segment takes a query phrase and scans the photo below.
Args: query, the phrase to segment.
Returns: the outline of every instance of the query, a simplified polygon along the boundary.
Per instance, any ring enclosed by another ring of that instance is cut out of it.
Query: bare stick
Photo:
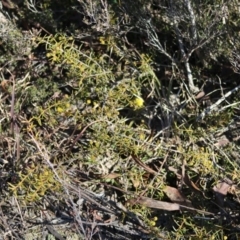
[[[188,80],[189,87],[191,91],[192,92],[194,93],[199,91],[199,89],[194,85],[192,73],[190,65],[188,61],[189,59],[186,54],[184,47],[183,41],[180,30],[179,31],[178,23],[176,19],[176,15],[174,11],[175,11],[173,7],[172,6],[172,11],[173,21],[179,45],[180,50],[185,67]],[[188,1],[187,0],[188,4],[187,5],[190,10],[191,10],[190,15],[193,14],[193,13],[190,2]],[[193,19],[191,15],[192,25],[193,23],[194,25],[195,19],[194,17]],[[196,34],[196,30],[193,25],[194,32],[192,33],[195,34]],[[171,0],[171,4],[173,4],[172,2]],[[196,42],[196,39],[195,40]]]
[[[238,86],[228,92],[221,98],[215,103],[209,107],[204,110],[197,118],[197,122],[198,121],[202,120],[205,116],[211,113],[213,109],[214,109],[219,105],[228,97],[232,94],[240,89],[240,85],[238,85]]]

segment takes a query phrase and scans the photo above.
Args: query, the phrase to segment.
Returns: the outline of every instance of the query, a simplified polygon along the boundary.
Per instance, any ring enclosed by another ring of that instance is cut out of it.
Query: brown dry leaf
[[[101,178],[104,179],[113,179],[117,178],[121,176],[121,174],[115,173],[111,173],[106,175],[101,175]]]
[[[182,172],[180,175],[180,171],[170,166],[169,168],[168,166],[168,170],[169,170],[175,173],[178,179],[182,179],[183,183],[185,184],[191,189],[195,192],[198,193],[203,194],[203,192],[191,181],[189,177],[186,173],[184,165],[183,164]]]
[[[219,193],[223,195],[226,195],[231,186],[227,183],[225,182],[219,182],[215,187],[214,185],[213,189],[215,193]]]
[[[177,203],[178,203],[185,206],[192,207],[192,206],[191,202],[184,197],[182,193],[177,189],[173,187],[167,186],[166,186],[163,191],[164,191],[167,196],[172,202]]]
[[[214,185],[213,189],[215,193],[217,204],[221,207],[225,206],[224,205],[224,198],[229,190],[231,186],[226,182],[219,182],[215,187]]]
[[[164,210],[169,211],[185,210],[193,212],[197,212],[209,215],[214,215],[214,213],[209,212],[196,209],[192,207],[184,206],[176,203],[172,203],[161,201],[156,200],[146,197],[140,196],[142,197],[137,197],[129,200],[128,203],[130,203],[132,205],[138,204],[151,208]]]
[[[224,136],[225,137],[223,137],[219,139],[218,139],[217,143],[214,144],[214,146],[219,147],[223,147],[229,144],[230,141]]]
[[[205,96],[205,92],[204,91],[200,91],[195,97],[196,101],[197,100]]]
[[[149,173],[150,173],[154,175],[158,174],[158,173],[149,167],[140,160],[137,156],[133,155],[131,155],[133,159],[136,163],[142,167]]]
[[[203,194],[203,192],[194,184],[195,183],[191,181],[188,175],[185,170],[185,166],[183,164],[182,169],[182,178],[184,183],[192,190],[197,193]]]
[[[160,201],[145,197],[139,197],[137,198],[132,199],[128,202],[131,204],[138,204],[143,205],[150,208],[160,209],[168,211],[173,211],[180,210],[180,205],[176,203],[170,203],[162,201]]]
[[[9,88],[10,84],[11,86],[11,81],[7,80],[2,80],[0,86],[1,91],[3,91],[5,93],[9,93],[8,89],[9,91]]]

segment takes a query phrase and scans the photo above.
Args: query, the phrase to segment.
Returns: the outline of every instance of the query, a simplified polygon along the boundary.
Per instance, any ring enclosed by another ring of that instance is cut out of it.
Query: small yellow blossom
[[[144,103],[144,102],[143,98],[139,97],[136,97],[134,100],[134,106],[135,108],[139,108],[143,107]]]
[[[154,221],[150,221],[149,224],[150,226],[154,227],[156,224],[156,222]]]
[[[87,101],[86,101],[89,106],[92,102],[91,99],[87,99]]]
[[[58,106],[57,108],[57,112],[61,113],[65,111],[64,110],[62,107]]]

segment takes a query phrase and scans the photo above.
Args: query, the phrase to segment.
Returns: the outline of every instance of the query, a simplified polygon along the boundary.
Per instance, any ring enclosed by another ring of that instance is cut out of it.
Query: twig
[[[189,60],[186,54],[184,47],[182,36],[178,26],[178,23],[176,19],[175,13],[173,7],[172,8],[173,21],[175,29],[175,30],[177,37],[180,50],[185,67],[188,80],[189,87],[192,92],[194,93],[199,91],[199,89],[194,85],[192,73],[190,65],[188,61]],[[187,1],[188,3],[187,2],[188,10],[189,8],[191,12],[192,10],[191,5],[189,1]],[[195,20],[191,17],[192,22],[193,24]],[[171,5],[173,5],[173,3],[171,0]]]
[[[232,94],[240,89],[240,85],[238,85],[238,86],[228,92],[221,98],[215,103],[209,107],[207,108],[198,116],[196,121],[199,121],[203,119],[204,117],[212,112],[212,110],[222,103],[224,100]]]

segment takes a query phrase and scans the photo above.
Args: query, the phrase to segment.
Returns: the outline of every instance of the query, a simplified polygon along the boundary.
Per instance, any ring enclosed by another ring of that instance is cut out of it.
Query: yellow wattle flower
[[[57,112],[61,113],[65,111],[64,110],[62,107],[57,107]]]
[[[144,102],[143,98],[139,97],[136,97],[134,100],[134,106],[135,108],[139,108],[143,107],[144,103]]]

